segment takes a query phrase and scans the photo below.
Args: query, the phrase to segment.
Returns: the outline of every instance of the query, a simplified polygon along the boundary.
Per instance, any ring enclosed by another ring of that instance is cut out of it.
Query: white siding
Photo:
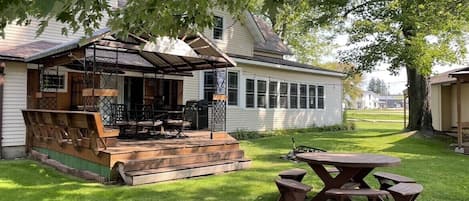
[[[36,37],[36,32],[39,26],[39,20],[32,20],[31,24],[27,26],[19,26],[15,24],[11,24],[6,26],[5,31],[5,38],[0,38],[0,49],[8,49],[12,47],[40,40],[45,40],[53,42],[61,43],[82,37],[84,34],[83,30],[81,29],[74,34],[70,29],[68,37],[63,35],[61,29],[65,26],[58,22],[53,20],[49,21],[48,25],[44,31],[40,36]],[[111,6],[117,6],[117,0],[109,0]],[[104,19],[101,28],[104,28],[107,21],[107,15],[104,15]]]
[[[431,85],[431,91],[430,104],[432,116],[432,125],[435,130],[442,130],[441,114],[441,85]]]
[[[342,122],[342,80],[338,77],[325,76],[313,74],[255,66],[238,63],[238,67],[229,69],[240,72],[239,81],[240,85],[239,92],[239,106],[228,106],[227,113],[227,131],[232,132],[239,130],[249,130],[260,131],[291,128],[302,128],[317,125],[317,126],[338,124]],[[270,79],[282,82],[294,83],[323,85],[325,88],[325,109],[290,109],[278,108],[274,109],[268,108],[245,108],[245,78],[256,79]],[[199,75],[184,80],[184,100],[188,100],[187,96],[193,99],[202,99],[202,89],[201,85],[203,77]]]
[[[4,92],[3,101],[3,120],[2,125],[3,139],[2,146],[20,146],[25,144],[25,133],[26,131],[24,123],[21,112],[21,109],[26,109],[27,86],[27,69],[26,64],[22,63],[7,63],[5,74]]]
[[[183,84],[183,103],[184,103],[189,100],[197,100],[201,99],[199,96],[200,89],[199,80],[200,73],[199,71],[195,71],[194,73],[193,71],[193,77],[184,77]]]
[[[254,39],[249,31],[245,25],[243,25],[244,22],[237,20],[233,19],[233,18],[229,13],[220,11],[214,11],[215,15],[223,17],[224,21],[223,23],[224,27],[223,36],[223,40],[217,40],[213,39],[213,29],[208,29],[203,32],[205,36],[209,38],[215,43],[217,47],[226,52],[229,53],[248,56],[253,56]]]

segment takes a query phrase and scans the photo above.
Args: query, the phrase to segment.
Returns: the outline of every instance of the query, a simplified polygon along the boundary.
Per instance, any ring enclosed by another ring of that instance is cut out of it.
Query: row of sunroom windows
[[[324,109],[325,93],[324,85],[310,85],[292,82],[259,80],[246,78],[245,81],[245,106],[247,108],[279,108],[304,109],[308,108],[313,109]],[[227,80],[228,86],[228,105],[239,105],[239,76],[238,72],[228,72]],[[204,72],[204,86],[203,91],[205,100],[211,101],[216,88],[214,81],[217,79],[213,72]]]

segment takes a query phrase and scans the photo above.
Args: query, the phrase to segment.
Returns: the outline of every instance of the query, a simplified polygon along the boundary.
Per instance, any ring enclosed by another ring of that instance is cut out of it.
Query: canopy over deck
[[[158,38],[153,42],[145,38],[130,34],[128,38],[124,39],[120,39],[108,29],[103,29],[96,32],[91,36],[87,38],[79,39],[58,45],[24,58],[24,62],[41,64],[47,67],[61,65],[80,70],[84,70],[92,66],[86,66],[86,61],[91,61],[103,67],[122,70],[149,73],[174,74],[183,74],[191,71],[217,68],[234,67],[236,63],[201,34],[197,34],[183,37],[178,39],[165,37]]]

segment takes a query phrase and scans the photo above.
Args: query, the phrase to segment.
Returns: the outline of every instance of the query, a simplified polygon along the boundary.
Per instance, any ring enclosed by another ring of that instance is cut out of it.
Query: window
[[[66,92],[67,90],[67,80],[66,75],[65,73],[61,73],[57,74],[53,73],[55,74],[44,74],[43,77],[42,83],[43,91],[47,92],[48,91],[57,92],[55,91],[62,92]]]
[[[246,107],[249,108],[253,108],[255,103],[254,104],[255,94],[255,81],[252,79],[246,79]]]
[[[238,105],[238,73],[236,72],[228,72],[228,105]]]
[[[296,84],[291,83],[290,86],[290,108],[297,108],[298,106],[298,85]]]
[[[283,108],[288,108],[288,83],[281,82],[280,85],[280,107]]]
[[[319,109],[324,109],[324,101],[325,95],[324,90],[324,86],[318,86],[317,89],[317,105]]]
[[[270,81],[272,82],[269,82],[269,108],[277,108],[278,104],[278,100],[277,102],[278,96],[278,92],[277,85],[278,87],[278,82],[274,81]]]
[[[309,108],[314,109],[316,108],[316,86],[314,85],[309,85]]]
[[[223,18],[218,16],[215,16],[214,19],[215,20],[213,30],[213,38],[215,39],[222,40],[223,36]]]
[[[266,81],[260,80],[258,80],[257,83],[257,107],[260,108],[266,108]]]
[[[204,100],[211,102],[213,98],[213,94],[215,93],[216,87],[216,83],[214,83],[214,75],[213,77],[214,72],[204,72]]]
[[[300,108],[307,108],[307,85],[305,85],[301,84],[300,87]]]
[[[238,87],[239,89],[238,80],[238,73],[236,72],[228,72],[228,105],[237,105],[238,103]],[[204,72],[204,100],[211,102],[213,98],[213,94],[215,93],[217,85],[215,82],[217,80],[212,71],[206,71],[208,72]]]

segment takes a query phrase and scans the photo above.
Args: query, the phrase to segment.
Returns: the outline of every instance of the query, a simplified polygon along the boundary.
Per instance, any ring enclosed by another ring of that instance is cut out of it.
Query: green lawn
[[[302,163],[297,164],[279,159],[279,156],[288,152],[290,148],[290,136],[277,136],[253,140],[242,141],[242,147],[246,152],[247,156],[253,160],[252,169],[222,175],[202,177],[192,179],[149,185],[131,187],[125,186],[107,186],[99,184],[86,182],[75,178],[69,177],[29,160],[0,161],[0,200],[78,200],[82,201],[93,200],[99,201],[112,200],[163,200],[167,201],[194,200],[276,200],[277,191],[273,180],[278,172],[287,168],[298,167],[308,169],[308,175],[303,181],[314,186],[314,194],[321,188],[322,183],[306,165]],[[401,123],[365,123],[357,122],[358,130],[353,132],[300,133],[294,134],[299,143],[319,147],[332,151],[349,152],[363,152],[380,153],[400,157],[402,161],[402,165],[398,167],[382,169],[381,170],[397,173],[415,178],[424,185],[425,190],[419,200],[461,201],[469,200],[469,176],[468,171],[469,157],[453,153],[448,147],[449,142],[441,139],[427,138],[407,133],[400,133]],[[367,179],[376,187],[377,183],[370,175]]]
[[[369,120],[388,120],[399,121],[403,121],[404,117],[403,110],[347,110],[347,117],[348,119]]]

